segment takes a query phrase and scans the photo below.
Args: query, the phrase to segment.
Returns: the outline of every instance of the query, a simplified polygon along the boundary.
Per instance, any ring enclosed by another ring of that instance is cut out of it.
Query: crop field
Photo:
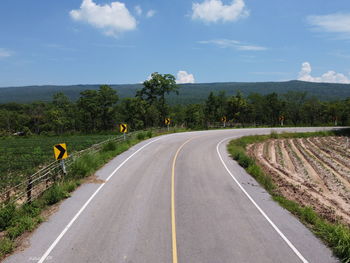
[[[285,139],[272,139],[259,143],[252,144],[248,146],[248,152],[250,156],[256,159],[266,172],[270,174],[282,195],[304,206],[310,206],[321,215],[333,222],[340,221],[350,226],[350,146],[349,148],[347,137],[340,137],[330,136],[328,137],[317,137]]]
[[[112,137],[111,135],[76,135],[72,136],[38,136],[25,138],[19,137],[8,137],[0,138],[0,192],[6,187],[14,185],[22,181],[24,177],[34,172],[39,168],[50,162],[54,161],[53,150],[53,145],[60,143],[66,143],[67,147],[68,153],[85,149],[92,145],[108,139]]]

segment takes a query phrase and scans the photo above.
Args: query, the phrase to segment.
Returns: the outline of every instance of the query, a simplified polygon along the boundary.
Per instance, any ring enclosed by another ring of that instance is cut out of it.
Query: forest
[[[8,103],[0,104],[0,135],[4,136],[13,134],[28,135],[34,134],[39,135],[86,134],[116,131],[119,123],[128,123],[130,131],[165,126],[164,119],[170,117],[172,126],[194,129],[205,129],[219,125],[224,116],[228,125],[235,127],[242,127],[281,126],[283,121],[284,126],[324,126],[336,125],[343,126],[350,125],[350,97],[331,101],[322,101],[317,97],[308,95],[307,92],[291,90],[283,94],[278,94],[274,92],[266,94],[252,93],[245,95],[238,90],[234,95],[229,95],[224,91],[211,92],[203,103],[175,104],[169,103],[168,98],[170,94],[177,96],[181,102],[181,91],[175,81],[175,77],[169,74],[153,73],[151,78],[143,83],[137,91],[135,96],[121,99],[117,91],[108,85],[102,85],[96,90],[85,90],[81,92],[79,98],[73,101],[63,93],[54,94],[52,100],[48,102],[40,101],[29,103]]]

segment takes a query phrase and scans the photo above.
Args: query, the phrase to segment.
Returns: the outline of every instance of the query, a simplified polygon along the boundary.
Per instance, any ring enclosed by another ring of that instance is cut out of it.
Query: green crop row
[[[76,136],[47,136],[17,137],[8,137],[0,138],[0,191],[6,187],[18,184],[24,180],[26,176],[33,173],[41,166],[54,161],[53,154],[53,145],[60,143],[66,143],[69,153],[85,149],[92,145],[113,137],[110,135],[90,135],[80,136],[74,135]]]

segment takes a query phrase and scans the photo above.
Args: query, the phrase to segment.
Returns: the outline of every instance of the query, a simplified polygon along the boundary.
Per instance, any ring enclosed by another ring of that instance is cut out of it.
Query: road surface
[[[235,129],[171,134],[144,141],[114,159],[97,172],[97,177],[105,182],[85,184],[76,190],[72,196],[61,204],[59,210],[54,214],[33,233],[25,249],[7,258],[4,262],[48,262],[66,263],[92,262],[163,263],[167,262],[178,263],[285,262],[337,262],[330,250],[292,215],[272,201],[269,195],[235,162],[227,155],[226,146],[230,139],[246,135],[271,133],[271,129]],[[300,128],[298,129],[284,129],[291,131],[313,131],[321,128]]]

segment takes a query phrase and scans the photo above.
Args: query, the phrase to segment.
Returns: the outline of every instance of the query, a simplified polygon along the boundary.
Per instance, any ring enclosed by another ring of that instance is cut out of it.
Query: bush
[[[41,211],[42,207],[39,203],[40,202],[35,201],[31,203],[27,203],[23,205],[19,210],[18,208],[18,214],[21,215],[27,215],[32,217],[36,217],[39,216]]]
[[[13,248],[13,242],[8,238],[2,238],[4,239],[0,239],[0,258],[7,254],[12,252]]]
[[[84,155],[80,158],[74,161],[74,162],[71,166],[70,174],[71,172],[75,178],[82,178],[87,176],[93,173],[98,166],[98,160],[97,155],[87,154],[85,155]]]
[[[47,205],[51,205],[54,204],[67,197],[69,197],[69,194],[65,191],[64,191],[63,187],[61,187],[57,184],[55,184],[48,190],[44,193],[43,197]]]
[[[12,240],[16,238],[26,231],[29,230],[29,231],[33,230],[37,223],[36,220],[28,216],[25,216],[20,218],[16,221],[16,225],[13,226],[7,229],[7,237],[11,239]]]
[[[146,136],[147,135],[143,132],[141,132],[137,134],[137,139],[140,140],[144,140]]]
[[[9,204],[5,207],[0,209],[0,231],[2,231],[4,230],[10,225],[11,221],[15,215],[16,209],[14,204]]]
[[[62,185],[63,190],[67,193],[70,193],[74,191],[79,185],[79,183],[78,182],[70,181],[66,181],[68,182],[63,182]]]
[[[276,139],[280,137],[279,136],[276,132],[273,131],[272,133],[271,131],[270,138]]]
[[[117,148],[117,146],[115,142],[109,142],[104,145],[103,146],[102,151],[106,152],[111,151],[115,151]]]
[[[150,138],[153,136],[152,131],[148,131],[147,133],[147,137]]]
[[[239,159],[237,159],[239,164],[244,168],[247,168],[253,164],[255,162],[252,159],[244,154],[239,154]]]
[[[333,225],[326,222],[321,219],[316,225],[315,229],[315,233],[319,236],[325,239],[326,242],[333,248],[336,255],[339,256],[342,262],[350,262],[350,229],[345,226],[337,224]]]

